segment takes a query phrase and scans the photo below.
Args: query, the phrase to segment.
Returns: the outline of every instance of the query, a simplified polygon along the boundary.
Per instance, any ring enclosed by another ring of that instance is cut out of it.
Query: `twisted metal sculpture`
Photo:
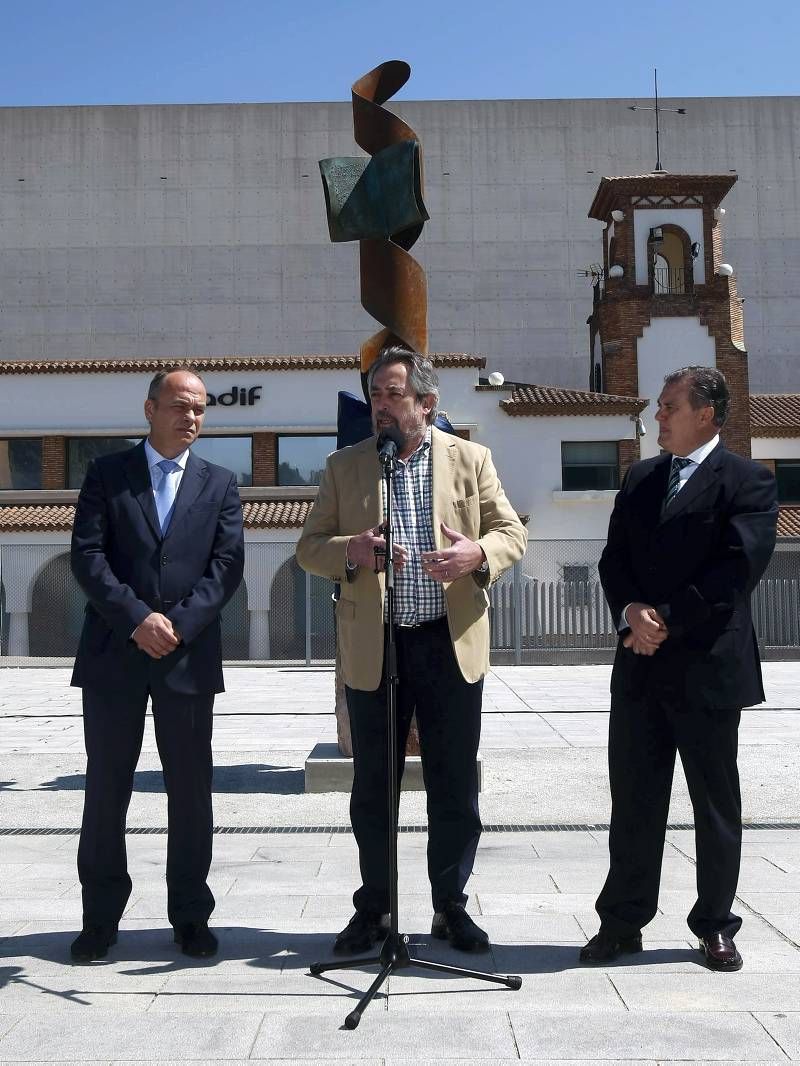
[[[426,355],[428,347],[426,278],[423,268],[409,253],[429,216],[423,202],[423,174],[421,146],[412,127],[381,106],[405,85],[412,70],[406,62],[396,60],[384,62],[357,80],[352,87],[354,139],[371,158],[345,157],[320,160],[330,236],[333,242],[360,240],[360,278],[362,307],[384,327],[360,346],[362,378],[385,345],[399,343]]]

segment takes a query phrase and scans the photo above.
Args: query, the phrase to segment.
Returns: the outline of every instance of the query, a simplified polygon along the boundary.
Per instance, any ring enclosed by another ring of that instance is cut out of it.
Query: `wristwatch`
[[[488,560],[484,558],[483,563],[472,572],[476,575],[486,575],[489,571],[489,565]]]

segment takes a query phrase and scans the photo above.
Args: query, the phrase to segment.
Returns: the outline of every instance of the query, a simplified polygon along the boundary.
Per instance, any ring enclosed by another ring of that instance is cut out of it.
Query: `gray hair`
[[[184,372],[192,375],[202,382],[202,379],[194,366],[190,365],[178,365],[170,368],[158,371],[152,379],[149,385],[147,395],[148,400],[157,402],[165,379],[170,375],[177,372]]]
[[[730,407],[730,392],[724,375],[716,368],[703,366],[687,366],[668,374],[664,379],[664,385],[671,385],[686,380],[688,387],[688,396],[690,404],[694,409],[710,406],[714,408],[714,424],[718,427],[722,427],[728,418]]]
[[[384,367],[400,362],[405,364],[408,370],[408,381],[418,401],[425,396],[433,396],[433,405],[425,420],[431,425],[436,417],[440,398],[439,379],[431,361],[421,354],[398,344],[384,348],[368,370],[367,377],[367,388],[369,393],[376,372]]]

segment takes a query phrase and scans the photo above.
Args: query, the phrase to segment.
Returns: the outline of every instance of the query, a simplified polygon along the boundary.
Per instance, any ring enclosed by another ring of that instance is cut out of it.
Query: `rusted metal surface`
[[[354,139],[371,158],[354,157],[320,160],[330,235],[333,241],[360,240],[361,301],[366,311],[384,327],[360,345],[362,376],[385,345],[398,342],[425,354],[428,349],[427,312],[427,286],[424,270],[408,251],[418,239],[428,215],[424,205],[422,151],[415,130],[383,106],[409,79],[410,65],[402,61],[387,61],[364,75],[352,85]]]

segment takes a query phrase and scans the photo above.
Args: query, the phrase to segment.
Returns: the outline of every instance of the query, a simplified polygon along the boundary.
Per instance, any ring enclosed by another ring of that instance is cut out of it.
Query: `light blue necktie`
[[[156,465],[159,470],[159,482],[154,491],[154,495],[157,513],[162,534],[167,532],[172,516],[178,484],[178,479],[170,475],[181,469],[180,464],[170,459],[162,459]]]

